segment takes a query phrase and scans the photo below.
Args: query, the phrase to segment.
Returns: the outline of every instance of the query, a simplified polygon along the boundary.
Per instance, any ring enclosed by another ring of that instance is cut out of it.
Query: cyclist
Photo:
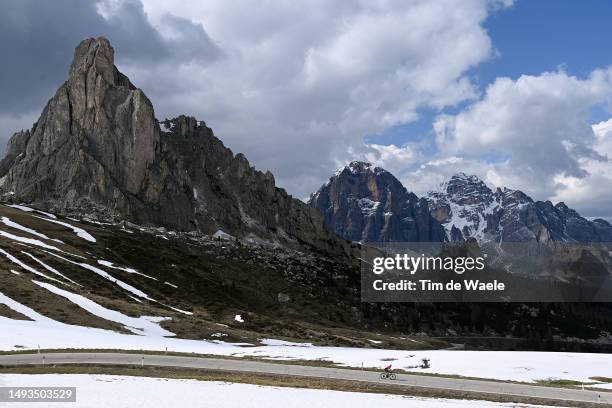
[[[391,373],[392,364],[390,364],[384,368],[384,371],[387,373]]]

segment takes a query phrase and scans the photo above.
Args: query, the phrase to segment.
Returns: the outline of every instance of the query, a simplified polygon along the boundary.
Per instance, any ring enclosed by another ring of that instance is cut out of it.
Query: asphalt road
[[[239,372],[258,373],[354,381],[391,384],[401,386],[451,390],[502,395],[511,395],[569,401],[612,404],[612,393],[528,385],[498,382],[415,375],[398,374],[396,381],[381,380],[377,372],[357,370],[270,363],[258,361],[159,355],[112,353],[44,353],[42,354],[17,354],[0,356],[0,365],[78,364],[139,365],[169,367],[177,367]]]

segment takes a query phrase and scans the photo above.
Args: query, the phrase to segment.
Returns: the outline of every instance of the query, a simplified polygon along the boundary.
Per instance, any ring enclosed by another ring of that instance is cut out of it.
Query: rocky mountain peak
[[[375,166],[372,163],[360,161],[352,161],[347,165],[342,168],[335,173],[338,175],[344,171],[348,171],[352,174],[367,174],[374,173],[374,174],[389,173],[385,169]]]
[[[114,50],[109,41],[102,36],[97,38],[89,38],[84,40],[76,47],[73,60],[71,64],[69,76],[72,80],[80,75],[87,74],[92,70],[94,75],[100,75],[108,84],[116,84],[116,72],[114,64]]]
[[[468,175],[464,173],[459,173],[452,176],[447,182],[443,183],[439,191],[443,194],[447,195],[455,202],[462,205],[469,204],[476,204],[482,202],[490,203],[493,199],[493,191],[480,179],[474,175]]]
[[[9,142],[6,156],[0,163],[0,192],[5,200],[28,203],[35,207],[57,213],[111,221],[126,220],[142,225],[159,226],[181,231],[195,231],[211,235],[221,230],[226,234],[253,240],[313,248],[331,253],[346,253],[346,243],[326,228],[319,213],[275,186],[273,175],[253,169],[244,155],[233,155],[203,122],[187,115],[158,122],[152,104],[143,91],[137,88],[114,66],[114,49],[106,38],[87,38],[76,47],[68,78],[45,107],[32,131],[16,133]]]
[[[518,207],[528,205],[534,203],[533,199],[521,191],[504,187],[502,188],[497,188],[495,192],[495,197],[496,201],[500,203],[501,206],[505,208]]]
[[[353,173],[361,173],[371,171],[372,167],[373,167],[371,163],[367,162],[359,161],[353,161],[343,168],[348,169]]]
[[[459,172],[453,175],[452,175],[450,179],[449,178],[449,183],[458,182],[466,183],[479,184],[484,184],[484,183],[478,176],[474,175],[469,175],[463,172]]]
[[[463,172],[459,172],[459,173],[452,175],[449,180],[442,184],[445,188],[451,187],[455,187],[464,186],[473,188],[475,187],[488,188],[484,182],[478,176],[474,175],[469,175]]]
[[[341,236],[352,241],[371,242],[398,241],[412,242],[425,241],[444,241],[444,232],[438,223],[430,216],[427,201],[419,200],[416,195],[407,191],[399,180],[386,170],[366,162],[354,161],[336,172],[310,199],[308,204],[322,212],[328,226]]]
[[[557,212],[562,214],[567,217],[581,217],[579,213],[573,209],[569,208],[564,202],[558,202],[554,207]]]
[[[427,194],[432,216],[445,227],[448,239],[452,241],[460,241],[472,237],[482,242],[493,242],[554,241],[598,242],[612,240],[612,228],[605,224],[587,220],[563,202],[554,205],[549,201],[535,201],[522,191],[506,188],[497,188],[494,192],[476,176],[467,176],[463,172],[453,176],[438,189]]]

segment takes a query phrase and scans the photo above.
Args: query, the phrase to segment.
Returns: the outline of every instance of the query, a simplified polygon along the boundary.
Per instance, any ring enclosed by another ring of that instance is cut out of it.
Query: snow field
[[[533,408],[533,405],[496,403],[484,401],[439,399],[392,395],[291,388],[220,382],[106,375],[53,374],[43,375],[31,375],[9,374],[0,376],[0,386],[77,387],[77,403],[53,403],[52,407],[83,408],[163,408],[172,407],[257,408],[263,407],[282,408],[289,406],[293,408],[357,408],[361,407],[376,408],[475,408],[511,407]],[[19,403],[19,408],[40,408],[40,403]]]

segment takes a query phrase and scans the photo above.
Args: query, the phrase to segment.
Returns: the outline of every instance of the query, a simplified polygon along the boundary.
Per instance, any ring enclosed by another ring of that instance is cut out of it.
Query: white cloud
[[[597,136],[588,121],[593,108],[610,106],[612,94],[612,69],[594,70],[587,78],[577,78],[562,71],[546,73],[536,76],[524,75],[515,80],[508,78],[498,78],[487,89],[484,97],[456,115],[441,115],[434,124],[437,143],[441,157],[458,156],[465,158],[463,165],[469,162],[481,167],[476,173],[491,183],[522,189],[536,199],[565,199],[578,208],[588,209],[586,202],[591,199],[585,187],[611,170],[606,155],[612,157],[609,147],[609,136]]]
[[[499,185],[499,176],[496,170],[492,168],[488,165],[477,160],[456,156],[448,156],[444,157],[440,157],[426,161],[420,165],[417,169],[404,174],[401,178],[402,183],[410,190],[414,192],[418,195],[424,195],[428,192],[437,189],[443,182],[448,181],[451,177],[459,172],[463,172],[467,174],[476,174],[492,188]]]
[[[508,2],[477,0],[346,1],[342,0],[261,2],[255,7],[249,3],[227,0],[202,1],[188,0],[173,4],[160,0],[143,0],[145,10],[156,28],[165,36],[173,35],[165,23],[171,14],[202,25],[222,56],[206,64],[196,61],[173,65],[135,64],[121,58],[121,49],[117,50],[120,66],[151,98],[160,116],[173,116],[181,113],[192,114],[207,122],[224,142],[235,150],[244,152],[257,168],[272,170],[281,186],[298,196],[305,197],[328,178],[339,162],[349,160],[351,151],[363,154],[363,136],[383,131],[390,126],[413,121],[418,118],[418,109],[429,107],[438,109],[476,98],[478,90],[467,75],[468,70],[493,55],[491,41],[482,24],[492,10],[512,4]],[[391,161],[390,148],[370,147],[370,153],[387,162]],[[405,147],[398,148],[399,160],[407,159],[411,151]]]
[[[416,150],[416,149],[409,145],[399,147],[395,145],[389,145],[369,144],[364,146],[365,151],[363,155],[363,160],[384,168],[393,173],[398,173],[415,163],[416,163],[420,156]]]
[[[564,201],[570,203],[577,203],[579,208],[589,216],[612,217],[612,161],[612,119],[592,125],[596,138],[592,148],[609,160],[595,160],[588,157],[581,159],[581,165],[589,175],[581,178],[564,175],[558,175],[555,180],[561,188],[553,198],[557,201]]]

